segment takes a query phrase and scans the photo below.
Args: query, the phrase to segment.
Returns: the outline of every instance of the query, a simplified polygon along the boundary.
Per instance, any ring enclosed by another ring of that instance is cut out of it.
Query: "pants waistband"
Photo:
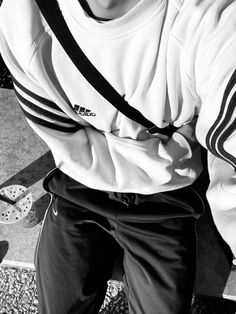
[[[191,186],[176,190],[158,193],[150,195],[144,195],[136,193],[125,193],[106,191],[101,191],[92,189],[74,180],[62,172],[58,168],[54,168],[45,178],[43,184],[44,190],[73,202],[92,202],[99,202],[99,196],[105,193],[108,195],[108,199],[112,200],[115,207],[115,203],[121,207],[121,211],[125,211],[127,215],[134,215],[134,209],[145,202],[148,206],[155,203],[157,207],[155,210],[164,212],[166,204],[172,205],[176,208],[179,208],[180,212],[187,213],[185,214],[198,218],[203,214],[206,204],[204,197],[197,191],[193,185]],[[108,202],[109,206],[113,203]],[[111,208],[106,210],[113,210]],[[163,204],[160,206],[157,204]]]

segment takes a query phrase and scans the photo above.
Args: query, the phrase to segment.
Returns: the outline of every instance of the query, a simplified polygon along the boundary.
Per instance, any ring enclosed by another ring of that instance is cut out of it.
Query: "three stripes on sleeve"
[[[224,145],[225,141],[236,131],[236,70],[235,70],[228,83],[224,93],[221,105],[220,111],[216,120],[210,129],[207,135],[206,139],[206,143],[207,147],[211,152],[214,155],[229,163],[236,171],[236,157],[229,152],[225,150]]]
[[[29,90],[21,84],[13,77],[13,81],[14,85],[15,93],[24,114],[25,114],[26,118],[35,123],[49,128],[55,130],[59,131],[72,133],[79,130],[81,126],[69,117],[53,102],[45,98],[40,96]]]

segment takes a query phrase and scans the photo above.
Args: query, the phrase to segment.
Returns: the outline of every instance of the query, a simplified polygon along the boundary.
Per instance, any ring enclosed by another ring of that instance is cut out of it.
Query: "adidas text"
[[[74,105],[74,110],[78,115],[83,116],[94,116],[92,117],[96,116],[96,114],[90,110],[78,105]]]

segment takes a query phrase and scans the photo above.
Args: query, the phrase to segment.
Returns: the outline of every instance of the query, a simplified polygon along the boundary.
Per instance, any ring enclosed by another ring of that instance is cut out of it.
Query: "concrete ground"
[[[46,145],[42,142],[40,138],[33,133],[27,123],[17,102],[13,90],[4,89],[0,89],[0,145],[1,149],[0,160],[0,188],[15,184],[19,184],[29,188],[33,196],[34,203],[33,207],[38,213],[42,215],[49,201],[49,196],[43,190],[41,184],[42,179],[45,175],[53,166],[53,161]],[[0,224],[0,240],[7,240],[9,243],[9,250],[3,262],[6,264],[26,264],[26,266],[33,267],[33,261],[34,251],[40,229],[39,225],[31,229],[23,227],[21,222],[17,224]]]

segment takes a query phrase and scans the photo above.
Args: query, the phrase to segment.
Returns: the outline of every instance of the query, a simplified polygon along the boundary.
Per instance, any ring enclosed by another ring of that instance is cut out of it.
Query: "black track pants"
[[[195,275],[196,245],[195,224],[203,209],[203,204],[198,195],[190,187],[171,192],[160,193],[151,195],[143,195],[127,193],[110,193],[90,189],[76,182],[61,172],[56,170],[45,179],[44,186],[54,195],[53,201],[46,214],[37,249],[35,261],[37,273],[37,284],[39,299],[39,314],[97,314],[103,302],[106,291],[108,281],[112,273],[114,262],[118,254],[122,254],[123,258],[124,278],[130,314],[189,314]]]

